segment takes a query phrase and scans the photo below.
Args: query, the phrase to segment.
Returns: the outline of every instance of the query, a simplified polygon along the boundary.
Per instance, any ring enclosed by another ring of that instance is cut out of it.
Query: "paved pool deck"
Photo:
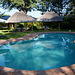
[[[37,71],[33,71],[23,70],[14,69],[1,66],[0,67],[0,75],[75,75],[75,64],[72,65],[64,67],[62,67],[55,69],[46,70],[40,71],[41,70]],[[32,39],[36,37],[40,34],[45,33],[74,33],[75,35],[75,32],[40,32],[38,33],[34,33],[28,34],[22,37],[18,38],[10,39],[4,40],[0,40],[0,45],[12,42],[19,41],[23,40]],[[64,63],[63,61],[61,64]]]

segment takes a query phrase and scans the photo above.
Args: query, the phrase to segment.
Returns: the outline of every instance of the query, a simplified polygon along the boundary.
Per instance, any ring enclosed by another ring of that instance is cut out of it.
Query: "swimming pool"
[[[33,39],[29,40],[19,41],[7,44],[0,45],[0,66],[2,66],[16,69],[27,70],[45,70],[57,68],[66,66],[70,65],[75,64],[75,46],[74,42],[75,38],[75,34],[65,33],[48,33],[44,34],[41,34],[37,37]]]

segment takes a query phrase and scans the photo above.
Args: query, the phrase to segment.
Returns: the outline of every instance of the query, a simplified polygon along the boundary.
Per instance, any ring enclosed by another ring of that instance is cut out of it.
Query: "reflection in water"
[[[45,34],[43,34],[38,37],[42,38],[45,38]]]
[[[60,34],[60,35],[56,33],[55,35],[55,32],[53,36],[53,34],[46,34],[40,35],[36,38],[40,38],[37,41],[33,39],[31,40],[16,42],[11,43],[0,46],[0,65],[3,66],[9,67],[12,68],[27,70],[43,70],[57,68],[64,66],[70,65],[75,63],[74,56],[75,58],[75,47],[74,49],[75,44],[71,41],[73,41],[75,37],[75,35],[65,34]],[[71,36],[71,38],[69,37],[66,36]],[[57,36],[58,38],[55,37]],[[63,62],[65,63],[62,63]]]
[[[5,44],[5,45],[0,46],[0,65],[2,66],[6,66],[6,64],[4,64],[10,60],[6,59],[8,60],[4,59],[7,58],[5,56],[10,53],[11,49],[12,49],[10,45],[9,44]]]
[[[41,38],[45,38],[45,34],[43,34],[35,38],[33,39],[35,40],[39,40]]]
[[[62,37],[62,40],[63,40],[62,45],[65,50],[64,50],[66,53],[71,54],[73,51],[72,49],[70,49],[71,46],[70,45],[72,45],[72,43],[70,43],[70,39],[65,39]],[[69,46],[70,46],[70,47]]]
[[[63,43],[62,41],[62,45],[66,45],[66,42],[64,38],[62,36]]]
[[[0,62],[1,66],[5,66],[5,60],[4,56],[0,55]]]
[[[11,48],[12,49],[10,45],[6,44],[1,46],[0,47],[0,55],[6,54],[6,53],[10,52]]]

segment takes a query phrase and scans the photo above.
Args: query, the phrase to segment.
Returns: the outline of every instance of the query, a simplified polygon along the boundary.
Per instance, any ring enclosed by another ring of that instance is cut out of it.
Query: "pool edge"
[[[33,71],[21,70],[9,68],[0,66],[0,75],[16,75],[14,74],[19,75],[75,75],[75,64],[72,65],[64,67],[62,67],[55,69],[46,70],[40,71],[41,70],[37,71]],[[36,37],[40,34],[47,33],[74,33],[75,35],[75,32],[40,32],[38,33],[34,33],[28,34],[22,37],[18,38],[10,39],[4,40],[0,40],[0,45],[12,42],[19,41],[23,40],[32,39]]]
[[[0,75],[75,75],[75,64],[72,65],[64,67],[56,68],[57,69],[44,70],[40,71],[42,70],[37,71],[33,71],[32,69],[32,71],[26,70],[21,70],[9,68],[0,66]]]

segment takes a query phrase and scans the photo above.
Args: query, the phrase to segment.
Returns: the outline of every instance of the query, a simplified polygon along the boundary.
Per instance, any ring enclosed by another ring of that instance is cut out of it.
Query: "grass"
[[[6,38],[0,38],[0,40],[11,39],[11,38],[18,38],[19,37],[21,37],[31,33],[44,32],[44,31],[39,31],[39,30],[36,30],[32,32],[30,31],[30,32],[15,32],[15,33],[8,33],[8,30],[0,30],[0,35],[6,35]],[[69,31],[69,30],[61,30],[61,31]],[[45,32],[49,32],[49,31],[45,31]],[[74,32],[75,30],[72,30]],[[51,31],[50,31],[51,32]],[[53,32],[53,31],[52,32]],[[54,31],[55,32],[55,31]]]
[[[0,30],[0,35],[6,35],[6,38],[0,38],[0,40],[8,39],[21,37],[27,34],[31,33],[33,32],[20,32],[10,33],[9,34],[7,30]]]
[[[43,32],[41,31],[36,31],[38,30],[31,32],[33,31],[28,32],[30,31],[26,32],[16,32],[12,33],[11,31],[9,34],[8,30],[0,30],[0,35],[6,35],[6,38],[0,38],[0,40],[10,39],[15,38],[21,37],[31,33],[39,32]]]

